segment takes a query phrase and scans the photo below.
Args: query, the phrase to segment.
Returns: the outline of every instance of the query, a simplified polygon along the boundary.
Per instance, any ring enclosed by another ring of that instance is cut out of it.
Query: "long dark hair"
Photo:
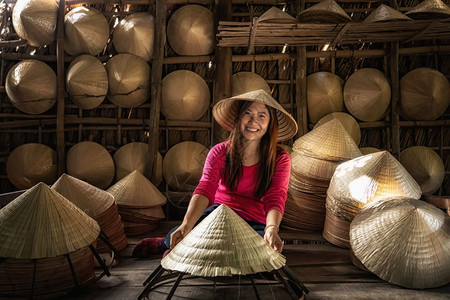
[[[271,182],[275,167],[277,152],[278,122],[275,109],[269,106],[266,106],[269,112],[270,119],[267,130],[260,142],[259,153],[258,184],[254,195],[259,198],[262,197],[269,187]],[[243,147],[244,138],[241,133],[240,128],[240,122],[244,113],[253,102],[249,101],[236,101],[236,105],[238,106],[238,112],[234,121],[234,128],[230,135],[230,145],[227,154],[225,165],[226,185],[231,191],[235,190],[238,181],[242,173]]]

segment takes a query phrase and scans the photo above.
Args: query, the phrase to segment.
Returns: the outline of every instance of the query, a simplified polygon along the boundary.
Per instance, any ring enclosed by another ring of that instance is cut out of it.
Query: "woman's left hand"
[[[270,227],[268,227],[264,235],[264,240],[269,243],[269,245],[273,247],[275,251],[281,253],[284,245],[278,233],[278,228],[274,226]]]

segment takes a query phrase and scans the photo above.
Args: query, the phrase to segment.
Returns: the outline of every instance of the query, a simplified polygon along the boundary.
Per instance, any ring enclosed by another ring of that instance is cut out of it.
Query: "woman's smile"
[[[243,114],[241,120],[240,125],[240,129],[243,136],[248,140],[255,141],[259,141],[263,137],[267,130],[270,119],[269,111],[265,104],[253,102]]]

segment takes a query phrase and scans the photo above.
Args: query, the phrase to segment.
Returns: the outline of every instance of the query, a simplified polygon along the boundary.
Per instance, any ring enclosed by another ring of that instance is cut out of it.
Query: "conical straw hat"
[[[345,129],[341,122],[337,119],[332,119],[297,139],[293,145],[293,150],[315,158],[334,161],[341,161],[350,159],[361,156],[361,152],[351,136]]]
[[[342,8],[333,0],[323,0],[299,13],[298,16],[299,21],[305,23],[344,23],[348,22],[352,20]]]
[[[109,100],[120,107],[129,108],[138,106],[147,101],[150,95],[150,65],[141,58],[135,55],[123,53],[113,56],[106,64],[106,69],[108,74],[109,86],[109,90],[107,96]]]
[[[333,161],[321,159],[306,155],[302,152],[293,151],[291,154],[291,169],[295,172],[299,173],[305,176],[311,177],[315,179],[326,180],[330,180],[334,173],[337,167],[342,161]]]
[[[307,76],[307,91],[306,89],[308,108],[308,118],[311,123],[315,123],[328,114],[335,112],[340,112],[344,110],[343,91],[344,81],[338,76],[329,72],[317,72]]]
[[[127,16],[118,23],[114,30],[112,40],[115,48],[118,53],[128,53],[133,54],[142,58],[146,61],[150,61],[153,56],[154,40],[155,33],[154,30],[155,25],[154,22],[154,18],[151,14],[144,12],[138,12]]]
[[[363,121],[370,122],[377,121],[384,117],[388,111],[391,97],[391,90],[390,85],[384,74],[379,70],[371,68],[364,68],[358,70],[349,77],[344,86],[344,102],[346,107],[351,114],[358,119]]]
[[[412,199],[399,198],[367,205],[355,218],[350,227],[350,241],[353,252],[366,268],[384,280],[408,288],[434,288],[450,283],[450,218],[437,208],[423,201]]]
[[[351,136],[357,145],[359,145],[361,137],[361,132],[360,127],[357,121],[350,115],[346,113],[342,112],[334,112],[332,113],[327,115],[323,117],[315,124],[314,128],[315,128],[322,125],[327,122],[333,119],[338,119],[341,123],[343,126]]]
[[[363,147],[361,148],[360,149],[360,150],[363,156],[364,155],[369,154],[381,151],[380,149],[373,147]]]
[[[297,23],[297,19],[287,13],[274,6],[273,5],[270,9],[265,12],[257,19],[259,24],[260,23],[272,23],[289,24],[293,23],[293,24]]]
[[[8,178],[15,187],[19,189],[28,189],[40,182],[44,182],[51,185],[57,178],[56,153],[55,151],[46,145],[34,143],[30,143],[28,144],[24,144],[14,149],[7,158],[6,167],[6,171]]]
[[[269,94],[260,88],[259,90],[247,92],[243,94],[224,99],[216,103],[213,108],[213,115],[215,120],[225,129],[230,132],[233,130],[234,124],[238,111],[238,101],[251,101],[264,104],[275,109],[278,121],[279,131],[277,141],[283,141],[292,138],[297,132],[298,126],[294,118]]]
[[[167,184],[175,190],[184,191],[193,191],[198,184],[201,177],[204,164],[209,150],[203,145],[197,142],[186,141],[177,144],[168,150],[163,160],[163,175]]]
[[[138,171],[136,170],[131,173],[109,188],[107,191],[113,195],[118,206],[136,208],[145,208],[164,205],[167,201],[163,194],[144,176]]]
[[[401,78],[400,83],[400,114],[406,118],[416,120],[434,120],[440,117],[446,110],[450,103],[450,84],[447,78],[437,70],[429,68],[418,68],[411,71]]]
[[[154,220],[152,221],[165,219],[165,214],[161,206],[156,206],[158,207],[144,208],[128,208],[120,207],[120,214],[123,219],[132,220],[132,219],[137,220],[135,219],[144,220]]]
[[[423,194],[432,194],[438,190],[442,184],[445,176],[445,167],[443,162],[439,155],[435,151],[430,148],[422,146],[413,146],[415,147],[410,147],[402,151],[400,155],[400,162],[416,181],[419,185]]]
[[[378,8],[373,11],[368,17],[364,19],[363,23],[387,22],[390,21],[405,21],[412,20],[412,19],[400,12],[391,7],[388,6],[384,4],[381,4]]]
[[[222,204],[211,213],[199,224],[165,257],[161,261],[162,267],[168,270],[173,270],[194,275],[210,277],[254,274],[261,272],[269,272],[283,267],[286,262],[285,257],[276,251],[252,228],[231,209]]]
[[[47,257],[53,257],[72,252],[89,245],[96,240],[100,230],[97,222],[90,217],[61,195],[43,183],[39,183],[0,210],[0,253],[0,257],[6,257],[26,259],[35,259]]]
[[[15,31],[19,37],[26,40],[29,45],[36,47],[40,47],[52,43],[56,38],[56,24],[58,8],[57,2],[53,0],[18,0],[13,8],[12,21]]]
[[[110,206],[114,204],[114,198],[111,194],[88,183],[66,174],[63,174],[52,186],[52,188],[71,202],[91,217],[95,219],[107,210]]]
[[[412,9],[406,12],[405,14],[414,19],[418,20],[425,19],[423,20],[434,19],[444,19],[450,17],[450,9],[445,3],[440,0],[425,0],[417,5]]]
[[[69,66],[66,73],[66,87],[71,100],[80,108],[85,109],[92,109],[100,105],[105,98],[108,91],[108,76],[105,68],[99,59],[90,55],[81,55],[73,60]]]
[[[113,180],[115,171],[114,162],[111,156],[105,147],[97,143],[89,141],[85,141],[76,144],[67,151],[66,162],[67,173],[70,175],[87,182],[99,188],[104,189],[108,187]]]
[[[271,91],[269,86],[263,77],[255,73],[251,72],[239,72],[232,75],[232,96],[234,96],[261,89],[270,95]]]
[[[175,52],[179,55],[185,55],[189,56],[194,55],[206,55],[212,52],[214,48],[214,15],[208,8],[198,5],[185,5],[175,11],[169,20],[167,27],[167,36],[169,43]]]
[[[65,16],[64,22],[65,32],[65,36],[64,47],[66,52],[73,56],[83,54],[98,55],[106,46],[110,34],[110,30],[108,22],[103,14],[96,9],[91,7],[79,6],[69,11]]]
[[[177,70],[165,76],[162,81],[161,102],[161,112],[167,119],[178,120],[198,120],[203,116],[209,107],[210,101],[210,91],[208,86],[204,79],[196,73],[188,70]]]
[[[40,114],[50,109],[56,103],[57,87],[57,78],[55,72],[46,64],[40,61],[31,59],[29,60],[24,60],[14,65],[7,74],[5,85],[7,94],[12,104],[18,109],[29,114]],[[39,73],[39,77],[35,75]]]

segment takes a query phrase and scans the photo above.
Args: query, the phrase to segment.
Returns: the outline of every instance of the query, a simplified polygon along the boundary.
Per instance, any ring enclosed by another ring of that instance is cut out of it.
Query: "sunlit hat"
[[[377,8],[366,18],[365,18],[363,22],[366,23],[384,22],[393,21],[405,21],[412,20],[412,19],[400,12],[395,9],[384,4],[382,4]]]
[[[332,113],[327,115],[323,117],[315,124],[314,128],[315,128],[322,125],[327,122],[333,119],[338,119],[341,123],[343,126],[351,136],[357,145],[359,145],[361,137],[361,132],[360,127],[358,123],[350,114],[342,112],[334,112]]]
[[[414,19],[418,19],[418,20],[422,19],[426,20],[433,19],[444,19],[450,17],[450,8],[443,1],[439,0],[425,0],[417,5],[412,9],[406,12],[405,14]]]
[[[352,20],[344,10],[333,0],[324,0],[306,9],[298,14],[298,18],[301,22],[306,23],[344,23],[348,22]]]
[[[232,96],[235,96],[249,92],[261,89],[270,95],[271,93],[270,87],[262,76],[252,72],[239,72],[232,75]]]
[[[259,24],[260,23],[272,23],[289,24],[294,23],[294,25],[297,21],[296,18],[281,10],[277,7],[273,6],[270,9],[265,12],[257,19]]]
[[[231,132],[234,126],[234,122],[237,116],[238,110],[238,101],[252,101],[264,104],[273,108],[275,108],[279,126],[278,141],[286,140],[292,138],[297,133],[298,127],[294,118],[273,98],[269,94],[263,90],[256,90],[250,92],[224,99],[216,103],[213,108],[213,115],[215,119],[222,127]]]

